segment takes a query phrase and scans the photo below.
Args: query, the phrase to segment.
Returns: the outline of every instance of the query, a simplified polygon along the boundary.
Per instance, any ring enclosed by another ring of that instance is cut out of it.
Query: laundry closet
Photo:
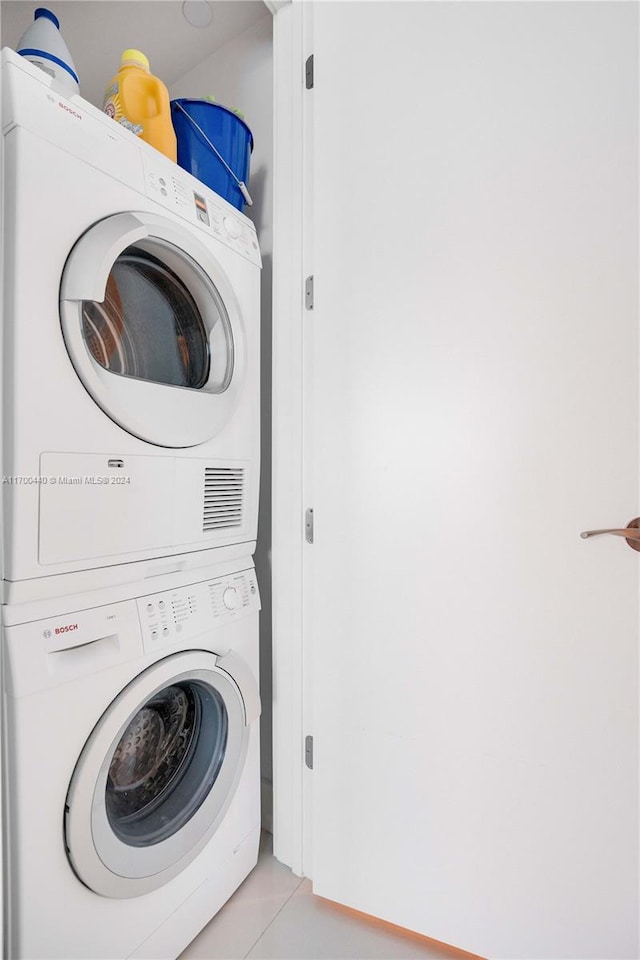
[[[4,509],[3,547],[7,798],[5,940],[11,956],[89,956],[98,927],[103,956],[177,955],[256,864],[262,813],[271,827],[270,424],[272,189],[272,14],[264,4],[60,3],[54,11],[37,9],[34,23],[63,34],[73,67],[52,60],[80,77],[81,100],[71,101],[33,64],[13,52],[35,13],[26,3],[0,6],[3,55],[4,286],[3,335],[6,389],[16,389],[3,435]],[[254,137],[251,178],[252,221],[104,114],[101,101],[125,49],[141,48],[173,99],[210,97],[243,113]],[[39,228],[30,236],[29,197],[41,191],[48,205]],[[46,791],[36,799],[31,774],[50,766]],[[61,929],[58,917],[67,910],[82,919]],[[55,405],[40,386],[53,379],[57,383]],[[49,714],[46,730],[33,729],[32,717]],[[260,548],[256,543],[259,492],[262,501]],[[194,26],[203,9],[214,23]]]
[[[255,139],[249,183],[261,256],[261,478],[256,573],[260,593],[262,825],[274,833],[274,854],[323,897],[484,957],[638,957],[638,644],[637,551],[632,551],[638,506],[638,5],[621,3],[211,2],[212,24],[189,27],[184,15],[199,16],[196,2],[58,2],[54,8],[76,61],[84,95],[97,106],[124,47],[140,47],[174,99],[207,96],[242,111]],[[0,3],[2,43],[13,47],[29,18],[29,3]]]

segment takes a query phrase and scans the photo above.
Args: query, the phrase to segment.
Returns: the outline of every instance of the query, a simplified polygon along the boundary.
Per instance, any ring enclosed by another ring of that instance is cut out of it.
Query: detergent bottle
[[[25,32],[18,43],[16,52],[31,62],[54,79],[54,86],[62,95],[68,97],[79,93],[78,77],[68,48],[60,32],[58,18],[46,8],[36,8],[34,15],[34,20]]]
[[[120,69],[110,82],[104,97],[103,111],[129,130],[176,162],[177,152],[176,138],[172,124],[168,90],[161,80],[150,73],[148,58],[136,49],[126,49],[122,55]]]

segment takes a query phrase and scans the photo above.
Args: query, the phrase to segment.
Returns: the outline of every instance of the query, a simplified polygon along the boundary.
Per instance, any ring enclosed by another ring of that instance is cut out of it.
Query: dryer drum
[[[86,309],[90,306],[85,302],[83,312],[83,334],[90,353],[97,362],[107,370],[116,365],[123,369],[127,364],[127,354],[133,354],[135,349],[131,343],[122,342],[129,340],[128,330],[123,326],[123,308],[115,279],[112,273],[108,277],[104,304],[91,304],[96,310]]]
[[[147,251],[137,246],[130,246],[118,257],[109,274],[104,302],[84,301],[82,307],[82,331],[88,350],[98,364],[113,373],[159,383],[200,389],[208,382],[210,366],[210,352],[205,326],[197,305],[188,289],[176,273]]]

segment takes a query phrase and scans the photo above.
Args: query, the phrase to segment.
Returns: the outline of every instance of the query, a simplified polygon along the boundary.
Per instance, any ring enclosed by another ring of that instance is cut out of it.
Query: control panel
[[[129,133],[100,110],[78,96],[70,100],[58,95],[51,86],[51,77],[6,47],[2,52],[3,80],[2,126],[4,130],[16,126],[24,126],[49,142],[60,146],[78,160],[96,167],[134,190],[146,195],[201,229],[258,266],[262,264],[255,229],[250,220],[212,190],[150,146]]]
[[[199,226],[208,233],[252,262],[260,265],[261,259],[254,225],[229,204],[190,175],[159,156],[150,158],[144,150],[143,163],[147,193],[150,197],[187,220]]]
[[[254,570],[247,570],[214,580],[206,581],[164,592],[155,593],[138,599],[137,604],[145,651],[152,651],[159,647],[179,642],[182,647],[191,638],[213,630],[223,629],[226,624],[260,609],[260,599]]]

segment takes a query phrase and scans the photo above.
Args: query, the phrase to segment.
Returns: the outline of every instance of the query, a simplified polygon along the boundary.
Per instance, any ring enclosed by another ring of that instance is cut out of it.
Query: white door
[[[579,538],[586,528],[624,526],[640,513],[638,482],[638,5],[601,3],[320,3],[312,5],[315,87],[305,95],[312,134],[312,268],[316,304],[306,318],[312,331],[313,449],[308,501],[315,509],[315,543],[304,548],[312,566],[313,772],[313,885],[316,893],[483,956],[507,958],[638,958],[638,557],[620,537]]]

